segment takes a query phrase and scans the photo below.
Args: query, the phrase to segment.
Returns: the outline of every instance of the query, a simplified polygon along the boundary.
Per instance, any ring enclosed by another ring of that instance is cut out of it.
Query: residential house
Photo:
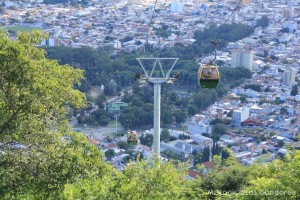
[[[171,151],[176,154],[185,157],[183,158],[187,158],[192,154],[193,148],[193,146],[192,145],[185,142],[185,141],[182,140],[177,142],[176,141],[175,145],[174,145],[170,143],[160,143],[160,148],[161,152],[170,151]]]
[[[199,144],[202,149],[204,149],[206,147],[212,147],[213,144],[213,140],[210,138],[203,136],[199,134],[193,134],[191,138],[194,141]]]
[[[235,154],[235,157],[240,161],[243,159],[251,158],[251,152],[247,151],[241,151],[243,152],[239,152]]]
[[[211,134],[212,130],[212,128],[210,124],[209,125],[209,120],[206,116],[202,115],[195,115],[192,119],[188,124],[188,132],[192,134],[190,135],[198,134],[203,135],[201,134],[206,133]]]
[[[246,151],[253,152],[254,151],[256,147],[255,144],[251,143],[247,143],[243,145],[242,144],[241,149],[242,151]]]

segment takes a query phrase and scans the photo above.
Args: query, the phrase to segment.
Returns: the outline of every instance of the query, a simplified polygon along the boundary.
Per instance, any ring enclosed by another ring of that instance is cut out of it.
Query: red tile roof
[[[188,173],[189,176],[193,178],[197,178],[197,176],[201,177],[201,173],[195,170],[189,170]]]
[[[202,163],[204,166],[210,169],[213,169],[214,167],[214,163],[211,161],[206,162]]]
[[[94,145],[99,145],[100,143],[101,142],[97,139],[88,139],[89,142]]]

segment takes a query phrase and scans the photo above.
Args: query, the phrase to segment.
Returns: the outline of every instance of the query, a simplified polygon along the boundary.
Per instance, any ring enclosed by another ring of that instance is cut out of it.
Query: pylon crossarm
[[[145,77],[149,79],[154,78],[162,78],[166,79],[166,80],[170,78],[170,74],[178,60],[178,58],[137,58],[137,59],[145,74]],[[165,71],[167,71],[167,73],[166,74],[164,70],[162,65],[161,60],[174,60],[174,61],[170,69]],[[142,60],[154,60],[154,62],[151,70],[149,75],[148,73],[143,63],[142,64]],[[158,66],[161,73],[162,77],[153,77],[154,75],[155,70],[157,66],[157,64],[160,66]]]
[[[151,71],[150,78],[152,78],[154,71],[155,68],[158,60],[156,59],[153,65],[153,67]]]
[[[174,58],[175,61],[174,62],[172,66],[168,72],[166,76],[166,78],[169,78],[170,76],[170,74],[178,60],[178,58]]]
[[[146,78],[149,78],[149,76],[143,64],[142,63],[140,58],[137,58],[137,59],[145,74]]]
[[[162,67],[162,65],[159,59],[157,60],[162,73],[162,75],[165,79],[166,77],[164,71]]]

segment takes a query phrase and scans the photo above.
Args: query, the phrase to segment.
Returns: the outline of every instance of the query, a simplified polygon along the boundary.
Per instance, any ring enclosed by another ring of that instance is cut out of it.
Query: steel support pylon
[[[178,75],[176,75],[172,77],[170,77],[171,72],[173,69],[175,65],[178,60],[178,58],[137,58],[138,61],[143,70],[145,77],[141,77],[140,74],[136,75],[137,80],[141,83],[147,83],[149,82],[154,84],[154,111],[153,126],[154,124],[153,131],[153,152],[155,157],[160,158],[160,132],[161,100],[161,84],[165,82],[168,83],[172,83],[178,79]],[[147,71],[143,63],[143,60],[151,60],[153,61],[153,65],[151,71]],[[168,68],[167,70],[163,68],[162,63],[163,60],[168,60],[173,61],[173,63],[169,70]],[[154,71],[159,71],[159,73],[155,74]]]

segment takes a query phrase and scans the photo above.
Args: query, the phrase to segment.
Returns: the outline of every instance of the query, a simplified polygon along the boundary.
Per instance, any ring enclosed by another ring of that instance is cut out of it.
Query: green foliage
[[[164,163],[155,160],[132,163],[122,172],[114,169],[102,161],[103,155],[97,148],[89,143],[84,135],[70,131],[66,117],[69,107],[77,108],[85,104],[84,95],[73,87],[82,79],[82,71],[74,69],[68,65],[62,66],[56,62],[45,58],[43,50],[34,48],[42,36],[38,31],[31,34],[22,33],[16,41],[9,40],[5,34],[0,32],[0,65],[1,69],[0,78],[0,115],[0,140],[1,144],[0,167],[0,199],[124,199],[248,199],[298,199],[300,192],[300,154],[298,150],[293,151],[282,160],[276,160],[268,164],[261,165],[255,164],[250,167],[243,166],[232,156],[232,152],[227,149],[223,150],[221,162],[220,157],[213,157],[217,167],[202,178],[190,181],[186,179],[187,167],[180,164]],[[11,141],[21,144],[23,148],[19,149],[13,148]],[[209,191],[223,191],[218,194],[207,192]],[[230,190],[235,193],[223,193]],[[133,158],[128,155],[127,160]],[[250,193],[255,195],[245,195]]]
[[[188,115],[190,116],[195,115],[198,111],[197,107],[194,105],[189,105],[188,108]]]
[[[87,47],[77,48],[73,49],[68,47],[61,47],[52,47],[46,49],[48,58],[57,59],[62,64],[67,64],[84,69],[86,80],[82,83],[81,90],[87,92],[92,85],[99,85],[104,84],[105,88],[110,81],[111,80],[115,80],[118,86],[129,86],[134,84],[134,74],[137,72],[143,73],[138,65],[139,65],[135,58],[140,56],[138,56],[137,52],[121,52],[116,56],[110,56],[112,50],[107,47],[98,48],[97,50]],[[178,43],[172,48],[165,48],[161,50],[157,50],[151,49],[151,51],[145,53],[158,55],[161,57],[178,57],[180,58],[175,67],[180,70],[180,78],[177,84],[192,89],[197,89],[197,79],[198,63],[189,61],[197,54],[211,41],[213,33],[216,31],[217,27],[212,25],[211,27],[201,32],[196,32],[195,35],[196,43],[189,46],[184,46]],[[240,24],[221,25],[222,31],[220,35],[221,43],[224,47],[226,42],[239,40],[253,32],[252,27]],[[236,69],[228,68],[224,70],[220,68],[222,76],[222,81],[228,81],[235,85],[238,80],[250,75],[251,78],[251,72],[245,68],[241,69]],[[226,93],[221,82],[217,89],[219,96],[221,96]],[[204,53],[209,53],[214,50],[211,48],[206,48]],[[222,71],[232,72],[229,77],[228,74],[222,74]],[[167,27],[163,26],[162,30],[165,31]],[[148,49],[147,44],[145,49]],[[174,72],[179,70],[174,69]]]
[[[126,37],[120,40],[120,42],[127,42],[133,40],[133,37],[131,36],[126,36]]]
[[[193,161],[194,166],[196,166],[202,163],[210,161],[210,149],[209,147],[205,147],[203,150],[203,152],[199,152],[199,153],[196,151],[193,152],[193,157],[194,163]]]
[[[227,128],[226,127],[224,124],[217,124],[213,126],[213,131],[212,129],[213,133],[213,134],[224,135],[222,134],[226,133]]]
[[[115,156],[115,151],[112,149],[108,149],[105,153],[105,157],[109,160]]]
[[[224,148],[222,151],[222,152],[221,156],[222,160],[226,160],[227,159],[231,156],[232,156],[232,152],[227,148]]]
[[[175,152],[171,151],[172,150],[167,150],[162,153],[166,156],[167,156],[167,158],[176,160],[176,161],[180,159],[180,155]]]
[[[277,144],[279,148],[283,147],[285,143],[284,144],[284,140],[279,140],[278,144]]]
[[[248,200],[249,199],[269,199],[267,200],[276,199],[299,199],[300,190],[299,186],[300,182],[300,176],[299,172],[300,162],[300,152],[296,151],[295,153],[290,156],[286,157],[286,160],[277,160],[270,163],[266,165],[259,166],[260,172],[258,176],[251,178],[246,186],[237,194],[235,194],[235,198]],[[255,195],[242,195],[245,194],[249,194],[250,192]]]
[[[25,196],[29,196],[33,199],[42,198],[50,198],[57,199],[63,189],[65,184],[70,183],[75,183],[80,178],[91,178],[95,176],[101,176],[108,173],[112,168],[102,162],[102,153],[95,147],[89,144],[84,136],[65,131],[64,133],[68,135],[70,139],[65,138],[59,133],[36,133],[27,137],[26,140],[23,140],[23,144],[27,143],[25,150],[16,150],[5,148],[5,154],[0,157],[1,166],[0,171],[1,182],[0,185],[0,192],[2,196],[2,199],[21,199]]]
[[[170,140],[170,133],[168,129],[163,129],[161,132],[160,140],[165,142],[169,142]]]
[[[279,104],[283,104],[285,102],[282,100],[279,99],[281,98],[276,98],[273,103],[279,105]]]
[[[260,27],[265,28],[269,25],[269,21],[270,21],[268,17],[264,15],[256,22],[256,27],[262,26]]]
[[[214,36],[216,32],[221,29],[222,30],[218,36],[218,39],[221,41],[220,46],[222,47],[226,46],[226,43],[236,41],[245,37],[249,36],[254,31],[253,27],[242,24],[239,24],[234,23],[230,24],[223,24],[219,27],[214,24],[210,25],[209,28],[206,28],[202,31],[195,31],[194,36],[195,40],[196,38],[196,43],[197,47],[193,48],[197,51],[200,49],[203,49],[206,45],[210,43]],[[209,46],[209,48],[204,49],[204,54],[206,54],[212,51],[213,50],[211,46]],[[195,49],[198,48],[197,50]]]
[[[18,40],[14,41],[9,40],[3,32],[0,32],[0,53],[1,57],[0,62],[1,69],[0,80],[1,87],[0,92],[0,112],[1,116],[0,123],[0,130],[2,139],[6,136],[11,139],[13,133],[20,133],[19,137],[25,136],[33,130],[38,129],[42,130],[47,128],[54,127],[65,122],[64,117],[68,110],[68,106],[79,107],[84,105],[85,101],[83,94],[73,88],[74,84],[79,84],[79,80],[83,78],[82,71],[78,69],[76,70],[69,66],[61,66],[55,61],[45,59],[43,50],[35,48],[35,44],[39,42],[41,37],[46,37],[37,31],[32,34],[24,33],[20,34]]]
[[[293,96],[299,95],[298,94],[298,85],[294,85],[292,88],[290,95]]]
[[[0,126],[0,135],[1,151],[5,152],[0,158],[0,193],[2,199],[57,199],[66,183],[73,183],[80,178],[90,178],[96,176],[101,177],[105,172],[109,173],[111,168],[102,162],[102,153],[96,148],[88,143],[87,138],[78,133],[74,133],[69,130],[66,115],[70,107],[78,108],[85,105],[85,99],[82,93],[73,88],[83,77],[82,71],[71,67],[67,65],[61,66],[55,61],[47,60],[44,55],[44,51],[35,47],[44,36],[41,32],[21,33],[16,41],[9,40],[5,33],[0,32],[0,52],[1,56],[0,63],[1,69],[0,82],[1,86],[0,93],[0,111],[1,115]],[[25,147],[21,150],[15,149],[10,146],[11,141],[19,143]]]
[[[173,116],[172,109],[169,107],[162,106],[161,115],[161,120],[163,124],[172,124],[174,121],[175,117]]]
[[[255,91],[260,92],[262,91],[261,86],[256,84],[248,84],[247,86],[246,84],[244,88],[247,89],[251,89]]]
[[[185,122],[185,121],[187,117],[187,115],[185,111],[180,110],[176,110],[174,113],[176,123],[180,124],[181,123]]]
[[[210,149],[211,148],[208,147],[204,148],[203,153],[203,155],[201,159],[202,162],[206,162],[210,160]]]
[[[270,133],[270,137],[272,137],[276,135],[276,132],[275,131],[271,131]]]
[[[215,155],[219,155],[220,156],[222,151],[222,147],[221,147],[217,144],[219,143],[213,142],[212,153],[213,157]]]
[[[163,28],[155,28],[156,35],[159,37],[166,38],[168,38],[171,34],[171,32],[167,30],[166,30]]]
[[[197,188],[196,184],[183,178],[185,170],[183,166],[176,169],[175,166],[170,163],[163,164],[156,161],[150,163],[146,161],[143,161],[132,164],[125,168],[124,173],[118,172],[116,171],[112,179],[108,176],[101,179],[97,177],[90,180],[81,180],[74,184],[67,184],[63,195],[63,199],[114,199],[119,200],[128,199],[143,199],[147,200],[154,199],[196,199],[200,197],[205,197],[206,194],[199,188]]]
[[[128,146],[127,142],[122,141],[118,141],[117,144],[118,148],[126,150],[130,149],[129,148],[129,144]]]
[[[263,148],[262,153],[263,154],[267,154],[268,153],[265,148],[264,150]]]
[[[288,113],[287,109],[285,108],[287,107],[281,107],[280,110],[280,114],[283,115],[287,115]]]
[[[299,191],[299,179],[298,168],[300,167],[299,158],[300,153],[296,151],[296,154],[290,157],[285,161],[273,161],[272,163],[265,165],[244,166],[235,162],[230,161],[229,167],[225,167],[216,157],[214,161],[218,162],[215,169],[209,172],[202,178],[191,181],[182,178],[177,175],[185,171],[174,171],[173,165],[167,164],[160,164],[160,171],[156,171],[157,164],[148,165],[143,162],[136,165],[131,165],[125,169],[124,174],[119,173],[115,177],[114,181],[104,185],[112,188],[108,194],[111,199],[156,199],[156,197],[169,199],[171,194],[174,199],[209,199],[207,198],[225,199],[296,199],[296,196]],[[94,192],[87,197],[93,198],[100,198],[103,193],[101,189],[98,194],[94,188]],[[77,187],[77,190],[73,190],[71,194],[77,194],[79,198],[81,189],[86,187],[80,186],[72,185]],[[162,185],[164,181],[172,183],[167,187]],[[89,183],[89,187],[93,187],[95,180]],[[172,177],[175,175],[173,179],[165,180],[166,177]],[[103,185],[94,184],[102,189]],[[88,189],[84,194],[88,193],[92,190]],[[150,187],[150,192],[146,192],[148,187]],[[165,193],[161,191],[169,191],[169,193]],[[281,191],[281,195],[276,194]],[[293,182],[290,182],[292,176]],[[179,170],[184,168],[178,167]],[[181,183],[181,186],[176,185]]]
[[[270,92],[271,91],[269,86],[267,86],[264,91],[265,92]]]
[[[152,86],[140,88],[134,85],[134,74],[138,72],[143,73],[138,65],[136,58],[138,56],[137,52],[121,52],[115,56],[111,55],[112,50],[106,47],[95,49],[87,47],[73,49],[65,47],[56,47],[52,48],[47,48],[47,58],[56,59],[62,64],[70,64],[74,66],[85,70],[85,79],[80,87],[81,91],[87,92],[92,85],[99,85],[103,84],[105,86],[104,93],[108,97],[116,94],[118,88],[122,87],[131,86],[134,88],[132,94],[127,94],[123,97],[123,101],[129,103],[128,107],[122,111],[120,118],[120,122],[123,126],[127,126],[127,120],[130,119],[132,127],[148,125],[152,125],[153,121],[153,90]],[[178,43],[172,48],[165,48],[161,50],[153,50],[153,52],[146,52],[147,56],[150,53],[164,57],[179,57],[180,59],[177,63],[173,73],[180,72],[180,79],[175,83],[175,87],[179,86],[190,91],[192,97],[183,98],[170,90],[170,86],[163,86],[162,91],[162,96],[161,119],[163,124],[182,123],[187,114],[192,115],[206,108],[227,92],[228,84],[233,87],[242,83],[244,79],[251,77],[251,72],[245,68],[240,68],[220,67],[219,70],[221,74],[221,80],[218,86],[215,90],[202,90],[198,91],[197,77],[198,63],[189,61],[202,49],[200,48],[212,39],[210,33],[215,32],[216,26],[213,26],[201,32],[194,34],[198,42],[190,46],[186,47]],[[221,35],[225,41],[229,41],[226,35],[222,35],[228,32],[236,36],[231,36],[234,41],[252,30],[247,26],[236,24],[230,25],[223,25]],[[214,49],[205,49],[206,53],[210,52]],[[167,26],[163,26],[163,30],[167,30]],[[115,83],[111,85],[111,79]],[[202,43],[204,36],[205,42]],[[193,91],[197,89],[197,93]],[[143,63],[147,66],[147,63]]]
[[[140,136],[140,140],[141,144],[145,145],[149,147],[151,147],[153,143],[153,135],[151,134],[143,134]]]
[[[186,181],[181,178],[180,174],[170,163],[164,164],[159,164],[156,160],[153,164],[152,163],[153,167],[146,162],[143,161],[136,164],[138,165],[132,165],[126,168],[123,174],[119,174],[118,181],[112,192],[116,195],[116,199],[159,199],[180,198],[182,190],[183,192],[185,188],[180,186]]]
[[[220,123],[222,123],[222,120],[218,118],[214,118],[216,119],[211,120],[210,124],[213,125]]]
[[[85,71],[85,76],[86,80],[82,84],[80,88],[82,91],[87,92],[92,85],[99,85],[103,84],[107,90],[109,96],[110,95],[114,94],[115,90],[114,86],[110,84],[111,80],[115,80],[117,85],[127,86],[133,84],[134,80],[134,74],[140,70],[136,61],[136,55],[123,52],[123,53],[118,54],[118,57],[110,57],[111,50],[106,47],[100,48],[95,50],[89,47],[74,48],[59,46],[57,47],[53,47],[47,48],[47,57],[51,59],[57,59],[60,64],[69,64]]]
[[[255,177],[258,173],[258,172],[255,166],[249,167],[243,166],[240,164],[235,164],[237,165],[233,165],[229,168],[226,168],[226,173],[223,172],[225,171],[221,168],[208,172],[207,176],[204,179],[201,186],[206,190],[211,191],[213,191],[213,193],[217,193],[217,191],[219,191],[221,196],[225,194],[226,192],[233,193],[239,191],[250,182],[251,179]],[[218,197],[219,196],[215,194],[211,194],[209,198],[218,198]],[[221,199],[223,198],[219,197]]]
[[[82,113],[82,115],[78,117],[78,123],[81,124],[87,124],[95,126],[99,125],[101,126],[105,126],[109,124],[110,119],[107,115],[105,111],[102,109],[98,110],[96,110],[92,112],[89,116],[84,116]]]

